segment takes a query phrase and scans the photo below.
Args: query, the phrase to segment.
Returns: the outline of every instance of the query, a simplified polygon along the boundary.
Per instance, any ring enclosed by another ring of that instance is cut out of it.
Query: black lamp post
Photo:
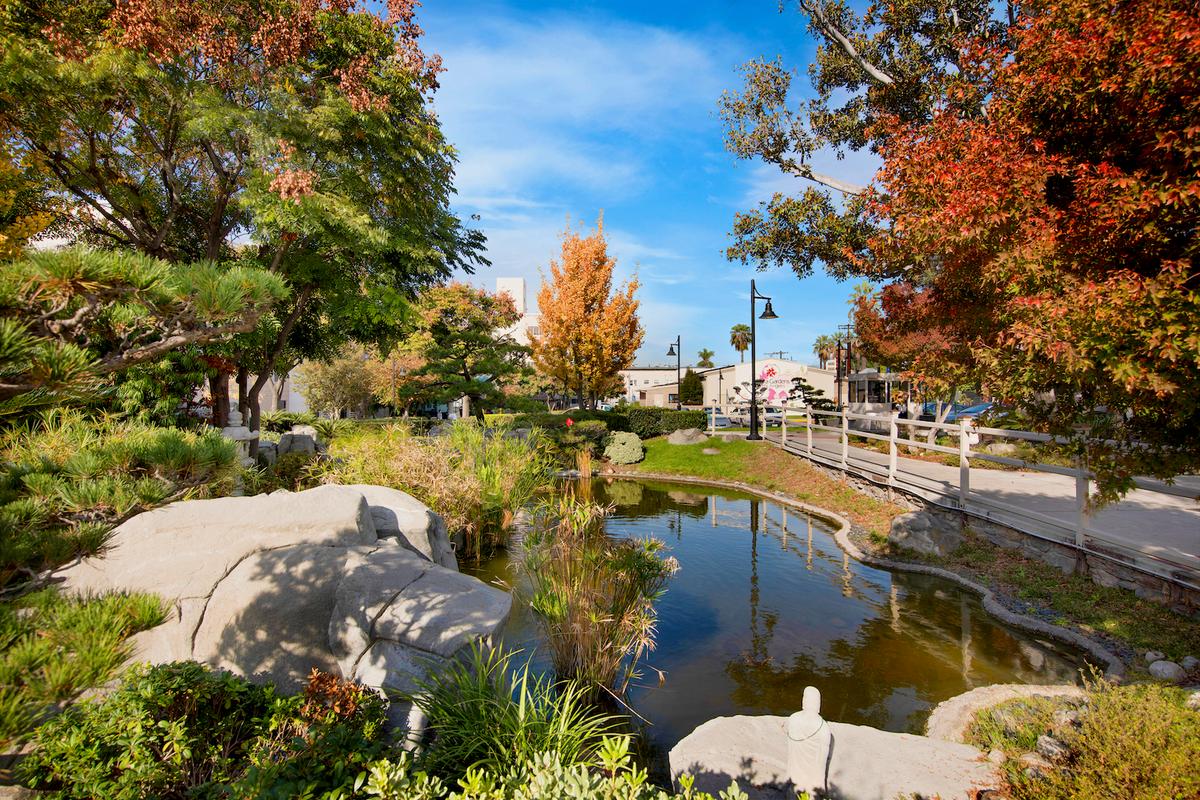
[[[766,300],[764,310],[759,318],[766,320],[778,318],[773,310],[770,297],[757,293],[754,279],[751,279],[751,288],[751,388],[750,431],[746,439],[755,441],[763,439],[759,433],[759,422],[757,400],[756,338],[756,299]]]
[[[682,351],[681,344],[681,335],[677,335],[675,342],[671,344],[667,353],[668,356],[675,356],[677,359],[677,380],[676,384],[677,388],[677,410],[681,410],[682,406],[681,397],[681,380],[680,376],[681,364],[681,355]]]

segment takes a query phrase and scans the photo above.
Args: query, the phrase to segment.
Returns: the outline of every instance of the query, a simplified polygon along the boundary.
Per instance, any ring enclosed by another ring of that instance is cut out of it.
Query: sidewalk
[[[1110,545],[1172,569],[1186,572],[1193,583],[1200,583],[1200,501],[1138,489],[1090,516],[1088,523],[1088,538],[1101,548]],[[973,467],[970,472],[970,511],[976,500],[985,506],[1006,509],[1018,516],[1026,512],[1043,515],[1061,524],[1046,523],[1046,529],[1060,527],[1059,531],[1029,529],[1032,519],[1017,528],[1058,539],[1074,531],[1077,519],[1074,478],[1042,472],[1023,472]],[[958,504],[960,468],[902,456],[897,459],[897,487],[934,500],[938,496]],[[889,455],[854,446],[852,438],[846,461],[851,471],[886,485]],[[819,431],[813,434],[814,460],[838,467],[842,449],[838,435]],[[789,429],[787,451],[806,458],[804,430]],[[781,434],[773,429],[765,437],[778,446]],[[1179,484],[1194,488],[1197,479],[1185,476]]]

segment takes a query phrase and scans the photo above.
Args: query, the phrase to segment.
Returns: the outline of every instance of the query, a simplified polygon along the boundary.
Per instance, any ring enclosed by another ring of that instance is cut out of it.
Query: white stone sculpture
[[[820,691],[816,688],[808,685],[803,692],[802,710],[791,715],[788,720],[787,730],[788,740],[788,772],[794,790],[798,793],[807,791],[811,795],[825,792],[827,773],[832,745],[832,734],[829,726],[820,715]]]
[[[254,460],[250,455],[250,442],[259,439],[259,431],[251,431],[243,425],[242,414],[236,408],[230,410],[228,414],[228,424],[221,431],[224,437],[235,442],[238,450],[239,460],[242,466],[248,467],[254,465]]]

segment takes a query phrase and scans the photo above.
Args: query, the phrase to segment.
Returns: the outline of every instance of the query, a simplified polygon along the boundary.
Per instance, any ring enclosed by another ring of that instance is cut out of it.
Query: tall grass
[[[604,520],[611,510],[566,493],[540,506],[532,530],[526,534],[521,566],[529,588],[528,602],[546,636],[556,673],[563,678],[577,681],[585,687],[589,701],[606,695],[623,696],[631,681],[639,676],[638,665],[644,655],[654,649],[656,615],[654,603],[679,565],[674,558],[662,557],[663,544],[656,540],[613,539],[604,534]]]
[[[475,645],[467,658],[433,672],[429,678],[419,683],[419,691],[410,698],[426,714],[433,737],[422,758],[424,766],[433,774],[455,779],[474,767],[490,767],[499,772],[530,763],[537,754],[553,751],[567,764],[585,763],[594,757],[604,737],[615,732],[621,719],[596,712],[585,700],[585,689],[573,681],[555,681],[532,672],[529,663],[515,664],[517,654]]]
[[[505,544],[513,515],[539,491],[550,485],[552,462],[544,435],[536,429],[521,437],[504,425],[480,426],[471,419],[452,424],[448,435],[439,437],[413,437],[404,424],[362,428],[338,439],[330,449],[335,458],[326,465],[324,481],[340,483],[364,483],[389,486],[408,492],[442,516],[452,534],[461,535],[466,543],[461,555],[477,557],[489,548]]]

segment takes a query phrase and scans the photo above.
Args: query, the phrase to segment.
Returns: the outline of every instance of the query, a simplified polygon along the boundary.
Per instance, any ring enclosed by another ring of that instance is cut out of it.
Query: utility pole
[[[786,359],[789,354],[789,351],[773,351],[766,354],[769,357],[776,357],[780,359]]]

